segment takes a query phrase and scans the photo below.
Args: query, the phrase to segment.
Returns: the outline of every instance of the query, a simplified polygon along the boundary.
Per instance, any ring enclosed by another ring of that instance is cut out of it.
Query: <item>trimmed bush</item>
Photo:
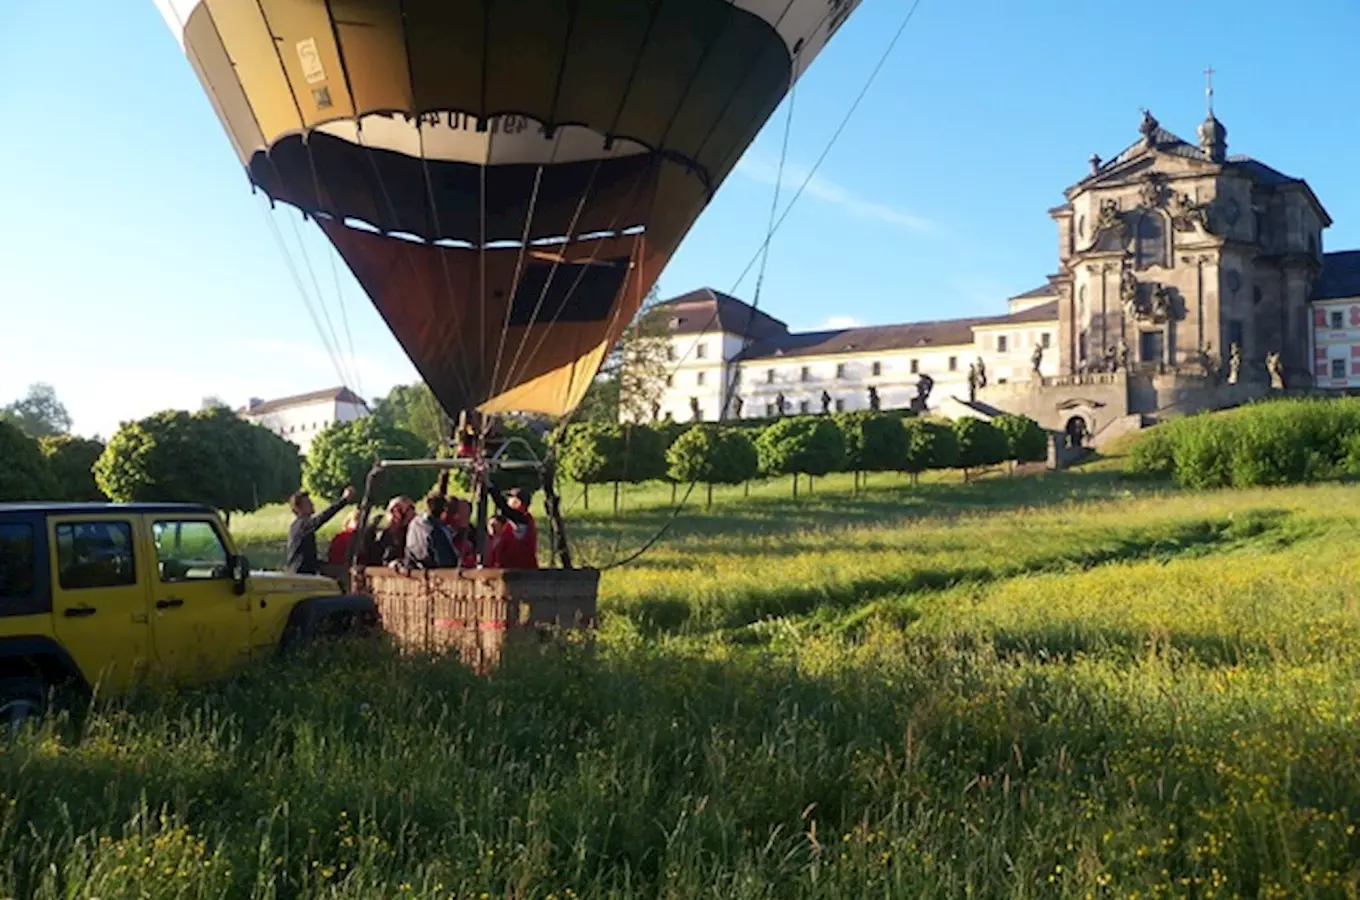
[[[993,420],[993,425],[1005,436],[1008,447],[1008,458],[1020,463],[1046,461],[1048,452],[1048,433],[1034,420],[1022,415],[1002,415]]]
[[[1009,458],[1010,449],[1005,434],[994,425],[980,419],[965,417],[956,421],[953,426],[958,443],[958,466],[963,469],[966,478],[970,469],[981,468],[1000,464]]]
[[[926,470],[949,469],[958,467],[959,448],[955,431],[948,424],[930,420],[915,418],[904,420],[902,424],[907,438],[907,445],[902,464],[902,470],[912,475],[914,484],[918,479],[919,473]]]
[[[743,430],[697,425],[679,436],[666,452],[669,478],[676,483],[701,482],[707,486],[707,506],[711,506],[713,484],[740,484],[755,477],[759,470],[758,455],[754,444]]]

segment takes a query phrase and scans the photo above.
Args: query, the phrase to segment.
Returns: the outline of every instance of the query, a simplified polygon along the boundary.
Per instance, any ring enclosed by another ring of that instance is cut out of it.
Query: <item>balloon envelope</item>
[[[791,86],[858,4],[859,0],[155,0],[186,52],[254,185],[315,217],[446,410],[521,411],[560,415],[576,407],[604,358],[692,224]]]

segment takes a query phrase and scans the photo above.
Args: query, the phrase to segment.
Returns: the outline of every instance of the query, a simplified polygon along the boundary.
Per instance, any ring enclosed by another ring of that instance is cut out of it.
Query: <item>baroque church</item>
[[[1228,131],[1212,112],[1210,108],[1192,143],[1166,130],[1150,112],[1144,112],[1136,141],[1108,160],[1093,155],[1086,176],[1064,192],[1066,202],[1048,211],[1058,228],[1058,266],[1045,285],[1009,298],[1009,311],[994,316],[802,333],[734,298],[705,288],[659,304],[654,314],[666,316],[673,369],[653,415],[677,420],[764,417],[789,413],[911,406],[949,416],[1022,413],[1078,439],[1107,436],[1175,415],[1236,405],[1276,389],[1360,389],[1360,251],[1324,253],[1322,234],[1333,220],[1307,183],[1248,156],[1228,154]]]

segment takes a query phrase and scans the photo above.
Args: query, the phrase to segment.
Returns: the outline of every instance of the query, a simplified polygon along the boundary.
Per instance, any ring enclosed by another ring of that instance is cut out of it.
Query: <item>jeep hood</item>
[[[339,592],[338,582],[329,577],[321,575],[304,575],[273,571],[251,571],[250,578],[256,589],[273,593],[294,592],[315,592],[320,591]]]

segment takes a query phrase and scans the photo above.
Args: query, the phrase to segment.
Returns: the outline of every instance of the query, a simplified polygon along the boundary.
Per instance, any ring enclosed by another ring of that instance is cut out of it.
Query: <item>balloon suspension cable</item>
[[[865,83],[821,153],[779,218],[772,223],[760,248],[733,285],[732,292],[736,291],[751,269],[767,255],[770,242],[829,154],[844,132],[846,127],[880,73],[920,6],[922,0],[914,0]],[[677,520],[698,482],[697,478],[691,480],[684,495],[655,534],[634,551],[624,558],[599,567],[603,571],[628,565],[640,558],[665,537]],[[751,305],[750,322],[754,321],[757,306]],[[725,418],[728,405],[725,401],[720,418]],[[718,316],[716,311],[705,330]],[[790,106],[792,106],[793,92],[790,88]],[[729,402],[732,392],[726,391]],[[787,150],[787,132],[784,139]],[[788,115],[791,121],[792,112],[791,108]],[[780,179],[776,179],[776,192]],[[784,163],[781,157],[781,170]],[[797,68],[796,62],[792,71]]]

